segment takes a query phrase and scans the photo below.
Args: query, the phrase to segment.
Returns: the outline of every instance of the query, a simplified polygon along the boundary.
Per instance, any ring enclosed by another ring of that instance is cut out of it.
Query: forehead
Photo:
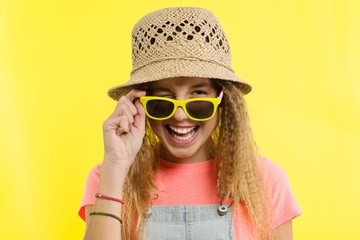
[[[186,88],[203,87],[214,87],[214,83],[212,79],[207,78],[189,77],[177,77],[175,78],[170,78],[161,80],[154,82],[151,84],[151,88],[179,88],[188,87]]]

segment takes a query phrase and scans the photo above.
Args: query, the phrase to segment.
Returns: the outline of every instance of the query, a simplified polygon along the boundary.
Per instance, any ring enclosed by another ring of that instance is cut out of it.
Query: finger
[[[118,137],[119,136],[123,134],[129,133],[129,128],[126,128],[120,127],[116,129],[115,133]]]
[[[122,133],[129,132],[129,126],[132,124],[127,117],[123,115],[124,116],[112,117],[108,118],[105,122],[104,120],[103,126],[104,132],[114,132],[118,135],[120,135]],[[133,118],[132,121],[134,121]]]
[[[137,110],[137,113],[134,118],[134,124],[133,122],[134,127],[138,128],[140,131],[145,132],[145,112],[143,106],[138,99],[137,101],[136,99],[135,103],[134,103]]]
[[[128,100],[125,99],[123,103],[119,104],[115,110],[112,115],[112,117],[124,116],[128,118],[131,123],[133,122],[134,115],[136,115],[137,111],[137,110],[133,103]]]
[[[125,96],[121,96],[117,102],[117,103],[114,110],[111,115],[112,116],[117,116],[120,111],[120,109],[124,103],[125,101],[126,96],[125,98]]]
[[[134,89],[133,89],[126,94],[126,98],[130,100],[132,102],[134,102],[136,99],[146,95],[146,92],[142,90]]]
[[[131,101],[128,99],[126,99],[125,102],[126,109],[129,114],[133,116],[137,114],[137,110],[135,106],[133,101]]]
[[[116,116],[127,114],[128,114],[129,117],[130,113],[133,117],[137,112],[137,110],[133,103],[134,101],[135,100],[141,96],[147,95],[146,94],[146,92],[144,91],[133,89],[127,94],[119,99],[118,103],[113,113]]]
[[[128,133],[130,130],[130,126],[131,124],[128,119],[124,116],[121,116],[117,118],[115,122],[116,129],[115,133],[117,134],[115,135],[120,135],[126,133]]]
[[[116,118],[120,116],[122,116],[126,117],[131,124],[133,123],[134,119],[134,115],[136,115],[137,111],[137,110],[133,103],[126,99],[123,99],[121,103],[119,103],[114,111],[111,115],[110,117],[112,118]]]

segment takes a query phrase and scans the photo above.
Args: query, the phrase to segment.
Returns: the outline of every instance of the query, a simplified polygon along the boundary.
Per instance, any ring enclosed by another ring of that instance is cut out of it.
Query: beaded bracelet
[[[120,219],[121,218],[113,214],[105,212],[92,212],[91,211],[90,216],[95,215],[97,215],[108,216],[118,220],[120,223],[121,224],[122,224],[122,220]]]
[[[116,198],[108,196],[98,193],[96,193],[95,196],[97,198],[109,200],[118,202],[122,204],[124,204],[124,201],[118,198]]]

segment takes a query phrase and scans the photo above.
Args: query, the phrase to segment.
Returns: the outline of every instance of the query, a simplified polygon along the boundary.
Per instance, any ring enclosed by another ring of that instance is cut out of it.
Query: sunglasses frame
[[[140,97],[140,101],[142,104],[144,108],[146,115],[150,118],[156,120],[166,120],[172,117],[175,113],[178,107],[181,107],[188,118],[195,121],[206,121],[214,117],[214,116],[217,111],[218,105],[221,103],[223,95],[223,91],[221,91],[218,97],[214,98],[191,98],[184,100],[178,100],[170,98],[165,97],[153,96],[144,96]],[[192,117],[188,112],[186,106],[187,103],[191,102],[195,102],[196,101],[203,101],[210,102],[214,105],[214,110],[211,116],[207,118],[201,119]],[[174,104],[174,106],[173,110],[170,115],[162,118],[160,118],[152,116],[148,113],[146,105],[149,100],[161,100],[170,102]]]

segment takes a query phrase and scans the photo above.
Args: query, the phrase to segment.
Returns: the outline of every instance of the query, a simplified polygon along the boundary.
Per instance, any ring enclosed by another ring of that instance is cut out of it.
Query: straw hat
[[[162,79],[176,77],[201,77],[232,81],[239,86],[244,94],[250,93],[251,89],[250,85],[236,76],[231,66],[231,56],[230,47],[226,36],[220,24],[213,13],[205,9],[189,7],[177,7],[159,10],[145,15],[134,27],[132,33],[132,69],[129,81],[118,86],[112,88],[108,91],[108,95],[113,99],[117,100],[128,91],[128,86],[155,81]]]

